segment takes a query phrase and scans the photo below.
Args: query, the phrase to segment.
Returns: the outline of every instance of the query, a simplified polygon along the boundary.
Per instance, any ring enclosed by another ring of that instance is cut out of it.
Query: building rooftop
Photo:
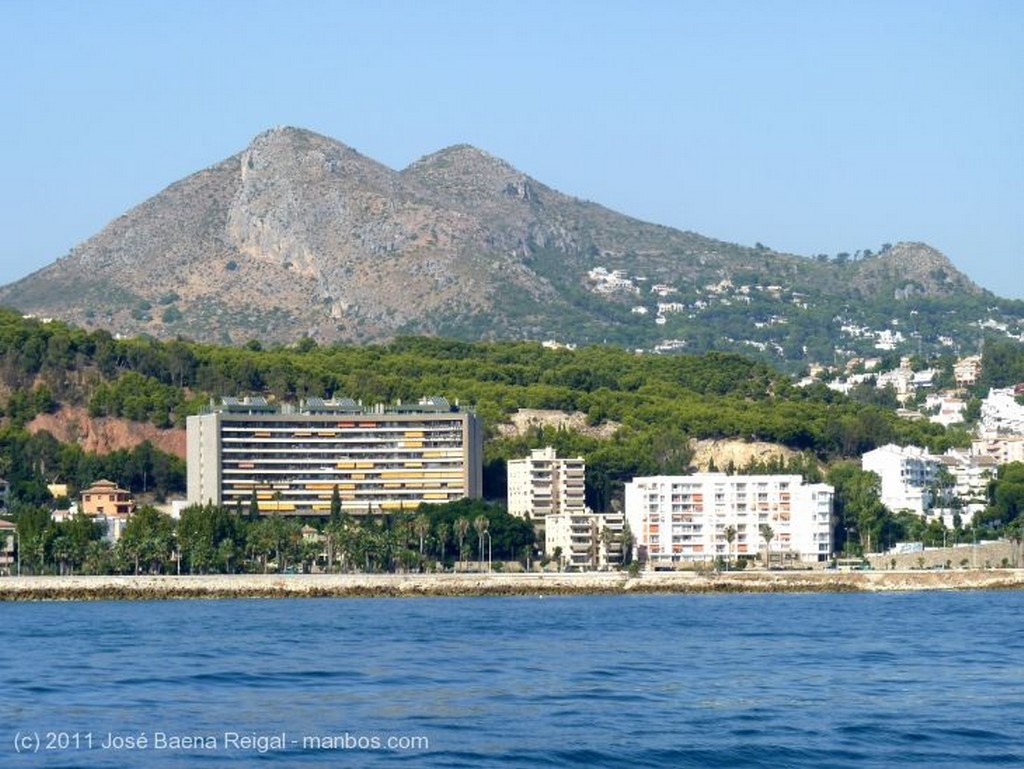
[[[260,396],[232,397],[222,397],[220,404],[216,404],[211,400],[210,404],[204,409],[205,413],[218,412],[244,414],[364,415],[377,414],[457,413],[463,411],[457,401],[453,404],[446,398],[439,396],[426,396],[414,402],[406,402],[398,401],[393,404],[381,404],[365,405],[361,402],[346,397],[327,399],[312,396],[296,403],[283,403],[275,404]]]

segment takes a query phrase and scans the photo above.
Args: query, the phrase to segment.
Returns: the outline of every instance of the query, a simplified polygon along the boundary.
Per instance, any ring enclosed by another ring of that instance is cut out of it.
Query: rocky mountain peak
[[[980,291],[940,253],[920,243],[903,243],[849,264],[833,264],[775,252],[768,253],[645,222],[555,191],[497,157],[465,143],[431,153],[398,172],[331,138],[301,128],[281,127],[260,133],[241,152],[175,183],[122,215],[62,259],[24,279],[0,289],[0,304],[126,335],[181,336],[203,341],[289,343],[306,334],[320,341],[382,341],[407,332],[472,338],[567,338],[581,342],[617,339],[634,346],[651,346],[667,333],[685,337],[707,307],[747,315],[745,303],[706,294],[705,287],[733,274],[744,284],[782,286],[805,303],[833,301],[847,304]],[[650,287],[672,294],[666,317]],[[596,281],[594,275],[619,274],[615,283]],[[779,308],[762,308],[763,317],[773,317]]]
[[[901,300],[917,295],[946,296],[957,294],[979,294],[983,291],[955,267],[948,257],[933,247],[921,242],[900,242],[874,256],[858,263],[857,282],[869,291],[891,291],[894,299]]]
[[[402,171],[403,177],[417,185],[436,190],[443,190],[451,202],[475,206],[496,204],[503,207],[509,200],[524,203],[538,203],[541,185],[505,161],[468,144],[459,144],[425,156]]]

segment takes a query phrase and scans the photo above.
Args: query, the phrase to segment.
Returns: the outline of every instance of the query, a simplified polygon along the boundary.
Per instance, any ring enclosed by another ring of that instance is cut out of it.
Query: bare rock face
[[[130,450],[146,441],[152,443],[156,448],[184,459],[186,451],[186,438],[184,429],[161,429],[149,424],[109,417],[93,418],[83,408],[63,406],[57,413],[37,415],[26,427],[32,433],[47,431],[62,443],[75,443],[90,453],[106,454],[119,450]]]
[[[480,149],[461,144],[429,155],[397,172],[328,137],[286,126],[261,133],[242,152],[175,183],[123,215],[50,266],[0,290],[0,304],[115,333],[227,343],[291,343],[307,335],[320,341],[379,342],[404,333],[442,334],[466,339],[571,336],[586,324],[591,335],[578,341],[601,341],[608,328],[630,313],[625,299],[590,301],[586,273],[596,266],[627,270],[654,283],[702,285],[740,271],[773,271],[795,284],[814,277],[836,290],[856,289],[890,297],[896,292],[939,293],[978,290],[941,255],[921,244],[903,244],[841,276],[804,258],[747,248],[640,221],[557,192]]]
[[[875,258],[858,263],[855,279],[858,286],[869,292],[883,290],[888,286],[892,286],[893,298],[897,300],[907,299],[916,296],[948,296],[956,294],[980,293],[980,289],[955,268],[946,256],[924,243],[909,242],[897,244]]]

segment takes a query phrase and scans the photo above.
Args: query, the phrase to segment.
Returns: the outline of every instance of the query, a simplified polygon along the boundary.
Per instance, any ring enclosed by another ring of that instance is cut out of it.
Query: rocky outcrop
[[[32,433],[47,431],[62,443],[75,443],[90,453],[105,454],[121,449],[129,450],[147,441],[164,452],[184,458],[186,453],[186,435],[184,429],[161,429],[151,424],[136,422],[110,417],[91,418],[85,408],[62,406],[57,412],[37,415],[26,427]]]

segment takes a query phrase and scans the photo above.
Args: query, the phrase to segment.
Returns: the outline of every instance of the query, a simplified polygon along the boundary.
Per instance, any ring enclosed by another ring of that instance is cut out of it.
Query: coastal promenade
[[[851,572],[817,571],[671,572],[646,572],[634,578],[619,572],[587,573],[471,574],[346,574],[280,575],[122,576],[0,577],[0,601],[37,600],[144,600],[214,598],[301,597],[528,596],[681,593],[870,592],[927,590],[1024,589],[1024,569],[982,569],[978,570],[857,571]]]

